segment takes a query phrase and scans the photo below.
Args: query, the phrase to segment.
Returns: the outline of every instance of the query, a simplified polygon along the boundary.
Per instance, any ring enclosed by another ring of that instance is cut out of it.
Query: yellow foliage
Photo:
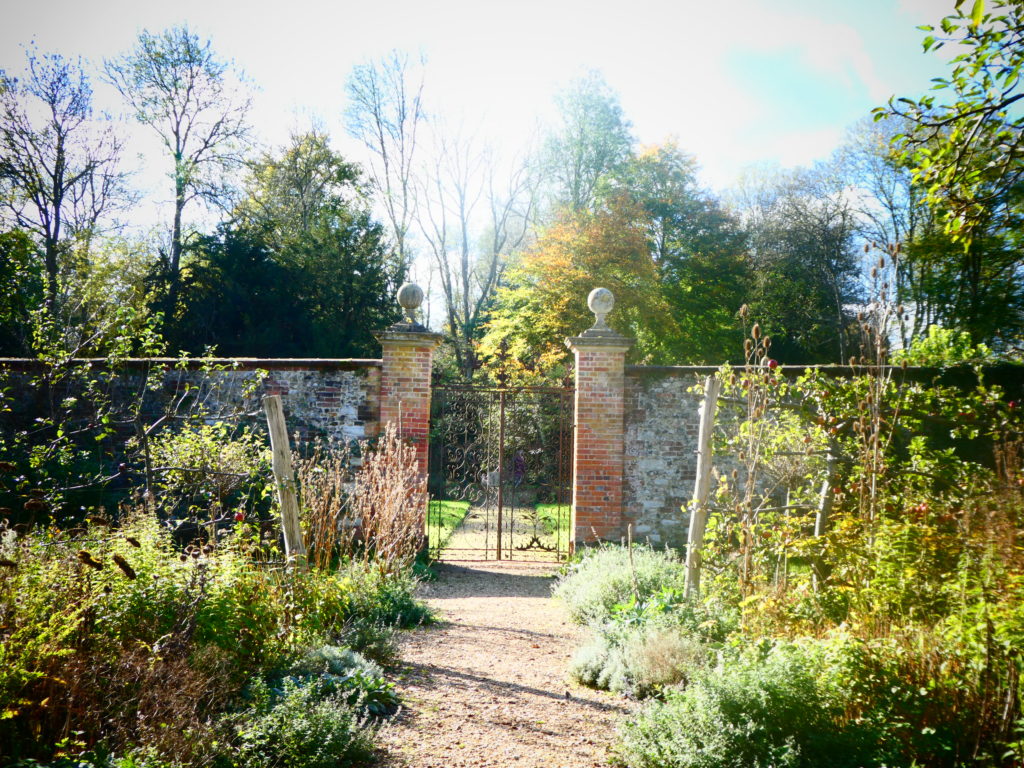
[[[659,286],[658,271],[650,253],[646,232],[647,217],[643,209],[621,196],[597,212],[565,211],[508,271],[506,285],[500,288],[479,349],[484,357],[493,357],[502,338],[507,340],[511,359],[519,361],[520,372],[525,379],[531,371],[549,371],[565,364],[568,354],[564,342],[567,337],[577,335],[594,324],[586,303],[587,294],[595,287],[604,286],[614,293],[617,302],[608,323],[622,334],[637,337],[636,359],[643,359],[652,349],[651,339],[673,334],[673,322]]]

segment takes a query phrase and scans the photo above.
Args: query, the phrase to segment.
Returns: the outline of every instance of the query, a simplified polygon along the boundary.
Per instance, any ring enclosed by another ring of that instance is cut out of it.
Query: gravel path
[[[462,766],[515,766],[523,768],[576,768],[605,765],[617,718],[631,705],[620,698],[569,683],[566,673],[568,659],[579,642],[581,630],[568,621],[560,604],[550,598],[552,564],[492,563],[440,564],[438,578],[422,586],[422,595],[437,612],[441,621],[434,626],[405,633],[401,641],[402,664],[399,685],[406,708],[381,736],[386,750],[381,762],[390,768],[446,768]]]

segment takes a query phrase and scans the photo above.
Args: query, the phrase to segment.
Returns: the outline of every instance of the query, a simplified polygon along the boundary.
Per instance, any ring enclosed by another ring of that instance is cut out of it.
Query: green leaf
[[[972,26],[976,27],[981,24],[984,12],[984,0],[975,0],[971,13],[971,22]]]
[[[928,35],[922,42],[923,49],[926,53],[935,43],[936,39],[934,36]]]

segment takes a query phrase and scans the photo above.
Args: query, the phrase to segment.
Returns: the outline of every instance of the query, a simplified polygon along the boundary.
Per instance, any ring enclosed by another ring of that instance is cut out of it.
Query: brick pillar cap
[[[389,344],[421,345],[433,348],[438,346],[444,338],[442,334],[431,332],[416,324],[404,323],[397,323],[384,331],[374,332],[374,336],[382,345]]]
[[[581,349],[605,349],[609,351],[628,351],[636,341],[611,330],[600,330],[592,328],[575,337],[569,337],[565,339],[566,346],[573,351]]]

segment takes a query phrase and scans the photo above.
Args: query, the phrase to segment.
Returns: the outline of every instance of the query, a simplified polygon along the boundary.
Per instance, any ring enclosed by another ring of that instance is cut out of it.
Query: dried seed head
[[[752,328],[751,332],[751,336],[756,340],[760,338],[761,334],[761,330],[759,324],[755,323]]]
[[[112,557],[115,563],[125,576],[130,580],[135,580],[137,577],[136,573],[124,557],[119,554],[114,554]]]
[[[766,350],[770,349],[771,345],[771,338],[766,336],[763,341],[762,343],[765,350]]]
[[[738,477],[738,470],[734,469],[731,472],[731,478],[735,481]]]
[[[86,550],[80,550],[77,554],[79,561],[93,569],[100,570],[104,567],[102,562],[97,560]]]
[[[749,309],[748,304],[744,303],[739,310],[739,314],[741,318],[746,319],[749,313]]]
[[[901,361],[901,369],[906,370],[908,366],[907,360],[905,359]]]
[[[744,347],[745,355],[749,356],[752,350],[753,346],[753,342],[749,339],[745,339],[744,343]]]
[[[871,278],[875,279],[878,275],[878,271],[876,266],[872,266],[870,273]]]
[[[851,367],[856,366],[857,362],[857,358],[855,356],[851,356],[848,362]]]

